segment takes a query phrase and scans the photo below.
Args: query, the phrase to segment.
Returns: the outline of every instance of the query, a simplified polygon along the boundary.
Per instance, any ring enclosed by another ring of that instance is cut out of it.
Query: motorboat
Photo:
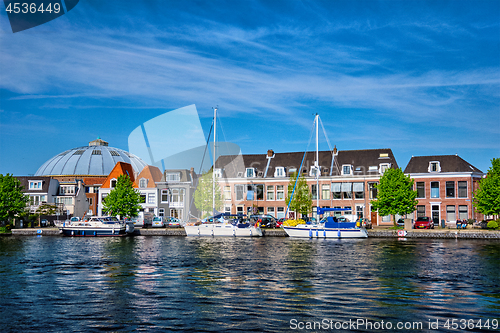
[[[184,226],[187,236],[213,236],[252,237],[258,237],[263,236],[262,230],[258,225],[253,223],[249,220],[245,220],[240,216],[225,214],[219,214],[211,218],[206,220],[210,222],[198,224],[191,223]]]
[[[98,236],[124,236],[132,234],[134,231],[134,224],[131,220],[127,222],[119,220],[115,217],[91,217],[83,220],[66,221],[59,228],[61,233],[65,236],[93,237]]]

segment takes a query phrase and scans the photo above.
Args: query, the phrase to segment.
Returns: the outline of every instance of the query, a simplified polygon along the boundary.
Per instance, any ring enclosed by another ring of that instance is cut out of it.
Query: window
[[[277,214],[276,218],[284,218],[285,216],[285,208],[283,207],[277,207]]]
[[[42,181],[30,181],[29,184],[29,189],[42,189]]]
[[[168,202],[169,192],[169,190],[167,189],[162,189],[161,192],[161,202],[166,203],[164,202]]]
[[[75,193],[75,187],[73,186],[60,186],[59,193],[61,195],[71,195]]]
[[[165,210],[164,208],[160,208],[158,214],[160,217],[164,217],[165,215]]]
[[[56,197],[55,199],[55,203],[57,203],[67,205],[72,205],[73,203],[73,197]]]
[[[312,200],[316,200],[317,198],[317,188],[316,184],[312,184],[311,187],[311,192]]]
[[[342,168],[342,174],[345,175],[350,175],[351,173],[352,165],[343,165]]]
[[[420,217],[424,217],[426,216],[425,211],[425,206],[423,205],[417,205],[417,218]]]
[[[259,184],[255,186],[256,190],[256,199],[259,200],[264,200],[264,186],[265,185]]]
[[[456,213],[455,206],[448,205],[446,208],[446,217],[447,221],[456,221]]]
[[[146,188],[147,186],[148,180],[144,178],[141,178],[139,182],[139,188]]]
[[[431,182],[431,198],[439,198],[439,182]]]
[[[174,173],[166,173],[166,177],[165,177],[167,182],[179,182],[180,180],[180,173],[176,172]]]
[[[378,167],[376,166],[369,166],[368,172],[374,172],[378,171]]]
[[[458,181],[458,197],[461,198],[467,198],[467,181]]]
[[[40,197],[38,196],[30,196],[30,205],[39,205],[40,199]]]
[[[341,199],[341,183],[332,183],[331,186],[331,188],[333,199]]]
[[[116,179],[112,179],[110,183],[110,187],[113,188],[115,188],[117,184],[117,180]]]
[[[425,198],[425,182],[417,182],[416,184],[417,194],[417,198]]]
[[[358,218],[363,218],[364,214],[364,207],[360,205],[356,205],[356,214]]]
[[[274,201],[274,186],[270,185],[270,187],[268,184],[267,189],[267,191],[266,200],[270,201]]]
[[[275,217],[275,208],[273,207],[268,207],[267,210],[267,214],[271,215],[271,216]]]
[[[184,202],[184,194],[185,190],[183,189],[172,189],[172,195],[171,202],[175,202],[180,203]]]
[[[155,204],[156,202],[156,197],[155,193],[149,193],[148,196],[148,204]]]
[[[92,206],[93,204],[93,198],[88,198],[89,206]]]
[[[236,209],[236,213],[239,214],[243,214],[244,212],[244,206],[237,206]]]
[[[277,185],[276,188],[276,200],[283,200],[285,199],[284,192],[284,185]],[[278,207],[278,211],[279,213],[279,209]]]
[[[244,199],[244,185],[235,185],[236,200],[239,201],[245,200]]]
[[[356,183],[353,183],[353,191],[355,194],[355,199],[364,199],[364,183],[360,182]]]
[[[376,185],[379,183],[368,183],[369,189],[369,198],[372,199],[376,199],[377,197],[377,190]]]
[[[352,199],[352,183],[343,183],[341,184],[341,188],[343,195],[343,199]]]
[[[140,202],[138,203],[146,203],[146,194],[140,194]]]
[[[283,167],[276,167],[275,170],[274,177],[285,177],[285,168]]]
[[[325,200],[330,200],[330,186],[327,184],[322,184],[321,187],[322,195],[322,199]]]
[[[215,176],[218,178],[222,178],[222,169],[218,168],[216,168],[215,170],[214,168]]]
[[[246,168],[246,177],[249,178],[255,178],[255,169],[253,168]]]
[[[466,219],[468,219],[468,206],[464,205],[460,205],[459,208],[459,217],[461,220]]]
[[[455,196],[455,182],[453,181],[447,181],[446,184],[446,197],[449,198],[454,198]]]
[[[230,186],[224,186],[224,200],[231,200],[231,195]]]
[[[383,163],[381,164],[380,165],[379,171],[381,175],[382,174],[389,168],[390,168],[390,164],[388,163]]]
[[[246,200],[249,201],[254,200],[254,191],[255,193],[254,186],[252,185],[247,185],[247,193]]]
[[[438,161],[431,161],[429,164],[428,171],[431,172],[440,172],[441,170],[440,166],[440,162]]]

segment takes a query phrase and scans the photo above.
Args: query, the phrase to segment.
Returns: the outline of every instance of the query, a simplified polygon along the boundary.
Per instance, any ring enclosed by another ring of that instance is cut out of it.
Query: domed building
[[[147,164],[140,158],[130,153],[118,148],[109,147],[107,142],[99,138],[90,142],[88,146],[74,148],[61,153],[53,157],[44,163],[36,172],[34,176],[98,176],[102,176],[106,177],[111,171],[117,162],[123,162],[131,164],[135,173],[139,174]]]
[[[57,188],[51,198],[46,198],[47,201],[57,205],[61,215],[73,216],[94,215],[98,212],[98,200],[97,195],[100,187],[118,162],[126,163],[131,165],[133,170],[134,175],[129,175],[133,178],[143,170],[147,165],[142,159],[128,152],[118,148],[110,147],[106,141],[99,139],[89,142],[88,146],[74,148],[61,153],[53,157],[44,163],[30,179],[42,179],[49,178],[57,181]]]

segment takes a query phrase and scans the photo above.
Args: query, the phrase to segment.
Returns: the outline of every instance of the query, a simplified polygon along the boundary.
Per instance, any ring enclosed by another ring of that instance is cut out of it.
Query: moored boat
[[[133,222],[126,222],[118,220],[116,217],[91,217],[84,220],[64,222],[64,224],[59,228],[61,233],[66,236],[90,237],[103,236],[125,236],[134,233],[134,226]]]
[[[184,227],[187,236],[214,236],[253,237],[258,237],[263,236],[261,228],[255,224],[248,221],[243,221],[238,217],[231,219],[233,216],[226,214],[220,214],[212,219],[212,222],[199,224],[189,224]]]

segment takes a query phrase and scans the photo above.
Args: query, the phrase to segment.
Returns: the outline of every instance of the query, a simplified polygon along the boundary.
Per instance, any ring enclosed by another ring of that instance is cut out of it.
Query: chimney
[[[270,149],[270,150],[267,151],[267,157],[272,158],[274,155],[274,151]]]

